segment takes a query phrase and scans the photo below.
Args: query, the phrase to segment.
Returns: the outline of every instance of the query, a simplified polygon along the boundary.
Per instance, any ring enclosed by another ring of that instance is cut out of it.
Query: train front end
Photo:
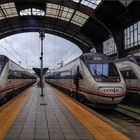
[[[4,98],[5,94],[4,90],[5,91],[6,90],[5,87],[7,83],[7,75],[8,71],[7,66],[8,68],[7,62],[8,64],[8,58],[6,56],[2,55],[0,55],[0,100],[2,100]]]
[[[126,91],[126,87],[123,78],[121,74],[114,63],[112,61],[111,62],[107,56],[100,54],[101,55],[87,56],[85,58],[85,62],[90,74],[90,79],[92,82],[91,88],[92,86],[91,92],[92,90],[92,96],[88,99],[90,100],[100,104],[107,104],[111,105],[120,103],[123,99],[125,97]]]

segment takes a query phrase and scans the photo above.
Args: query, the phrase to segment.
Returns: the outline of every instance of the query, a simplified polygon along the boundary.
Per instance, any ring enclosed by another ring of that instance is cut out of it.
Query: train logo
[[[114,94],[119,92],[120,90],[117,88],[112,88],[108,89],[104,89],[104,93],[114,93]]]

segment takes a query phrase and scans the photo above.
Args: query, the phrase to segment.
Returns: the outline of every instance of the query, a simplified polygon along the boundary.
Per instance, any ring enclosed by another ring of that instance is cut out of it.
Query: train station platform
[[[120,132],[102,120],[97,116],[93,114],[63,94],[59,91],[49,86],[45,86],[44,91],[45,96],[40,98],[40,89],[35,86],[25,91],[13,100],[6,105],[0,108],[0,140],[129,140],[130,138]]]

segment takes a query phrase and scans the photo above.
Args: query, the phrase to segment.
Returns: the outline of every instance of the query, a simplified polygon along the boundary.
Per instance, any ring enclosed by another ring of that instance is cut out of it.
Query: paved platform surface
[[[66,96],[61,92],[55,89],[50,86],[45,86],[44,91],[45,96],[40,98],[40,89],[35,86],[25,91],[4,107],[0,108],[0,140],[130,140],[130,138],[120,132],[111,126],[104,120],[96,114],[92,113],[78,103],[72,100]]]
[[[79,121],[59,99],[48,91],[46,87],[44,90],[45,95],[44,98],[40,97],[40,89],[35,87],[33,87],[32,93],[30,97],[28,99],[26,103],[23,107],[21,111],[18,115],[15,121],[12,125],[5,137],[4,140],[56,140],[95,140],[94,136],[90,134],[83,124]]]

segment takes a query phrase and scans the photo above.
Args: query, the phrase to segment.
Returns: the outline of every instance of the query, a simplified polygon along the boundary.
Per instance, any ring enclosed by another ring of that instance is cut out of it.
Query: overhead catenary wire
[[[64,59],[64,56],[67,56],[67,57],[65,57],[65,59],[62,60],[64,62],[68,63],[68,62],[66,62],[66,60],[70,59],[69,61],[71,61],[76,58],[73,58],[72,56],[74,56],[75,53],[76,53],[76,50],[73,50],[73,52],[71,53],[68,56],[66,55],[63,56]],[[67,54],[69,52],[70,49],[74,49],[72,48],[74,45],[73,44],[70,46],[71,47],[66,50]],[[70,56],[71,56],[71,59],[70,59]],[[80,55],[82,55],[80,54]],[[65,54],[65,53],[64,53]]]
[[[54,57],[52,57],[51,64],[49,64],[49,67],[54,68],[58,67],[58,63],[59,64],[64,62],[69,58],[71,62],[72,58],[74,59],[74,56],[72,55],[75,55],[77,51],[78,50],[75,50],[72,52],[69,50],[74,49],[75,44],[69,44],[71,45],[67,46],[66,51],[65,49],[63,53],[62,51],[62,55],[58,55],[57,54],[57,39],[54,35],[54,37],[52,37],[52,41],[54,42],[54,47],[55,47],[53,51],[54,52],[52,52]],[[48,62],[50,62],[50,60],[44,61],[46,66],[47,64],[48,66]],[[46,53],[48,51],[47,49]],[[72,56],[71,58],[69,57]],[[61,52],[59,53],[61,54]],[[49,43],[48,44],[49,46]],[[46,51],[46,48],[45,49]]]
[[[8,40],[4,39],[6,41],[4,42],[8,42],[6,43],[10,45],[9,46],[15,53],[19,58],[20,60],[18,62],[24,62],[25,61],[20,55],[13,47],[12,42],[10,44]],[[23,61],[21,61],[21,60],[22,60]]]
[[[64,60],[65,54],[67,54],[68,53],[71,48],[72,50],[73,43],[64,53],[64,54],[61,58],[61,61],[58,62],[64,62]]]
[[[24,59],[22,59],[19,53],[13,48],[12,43],[13,42],[9,43],[10,42],[6,39],[4,39],[5,41],[5,43],[9,44],[9,46],[20,59],[20,60],[24,61]]]
[[[18,61],[19,59],[14,55],[6,48],[1,44],[0,45],[4,50],[5,50],[13,57]]]
[[[76,52],[76,50],[74,50],[73,53],[69,54],[65,59],[65,61],[69,59],[69,57],[74,55]],[[70,58],[72,59],[68,61],[71,61],[76,58]],[[78,56],[77,55],[77,57],[78,57]],[[67,61],[67,63],[68,63],[68,62]]]
[[[13,42],[9,43],[8,41],[9,40],[4,39],[5,41],[5,43],[6,41],[8,45],[9,44],[9,47],[21,58],[18,52],[13,48],[12,43]]]

